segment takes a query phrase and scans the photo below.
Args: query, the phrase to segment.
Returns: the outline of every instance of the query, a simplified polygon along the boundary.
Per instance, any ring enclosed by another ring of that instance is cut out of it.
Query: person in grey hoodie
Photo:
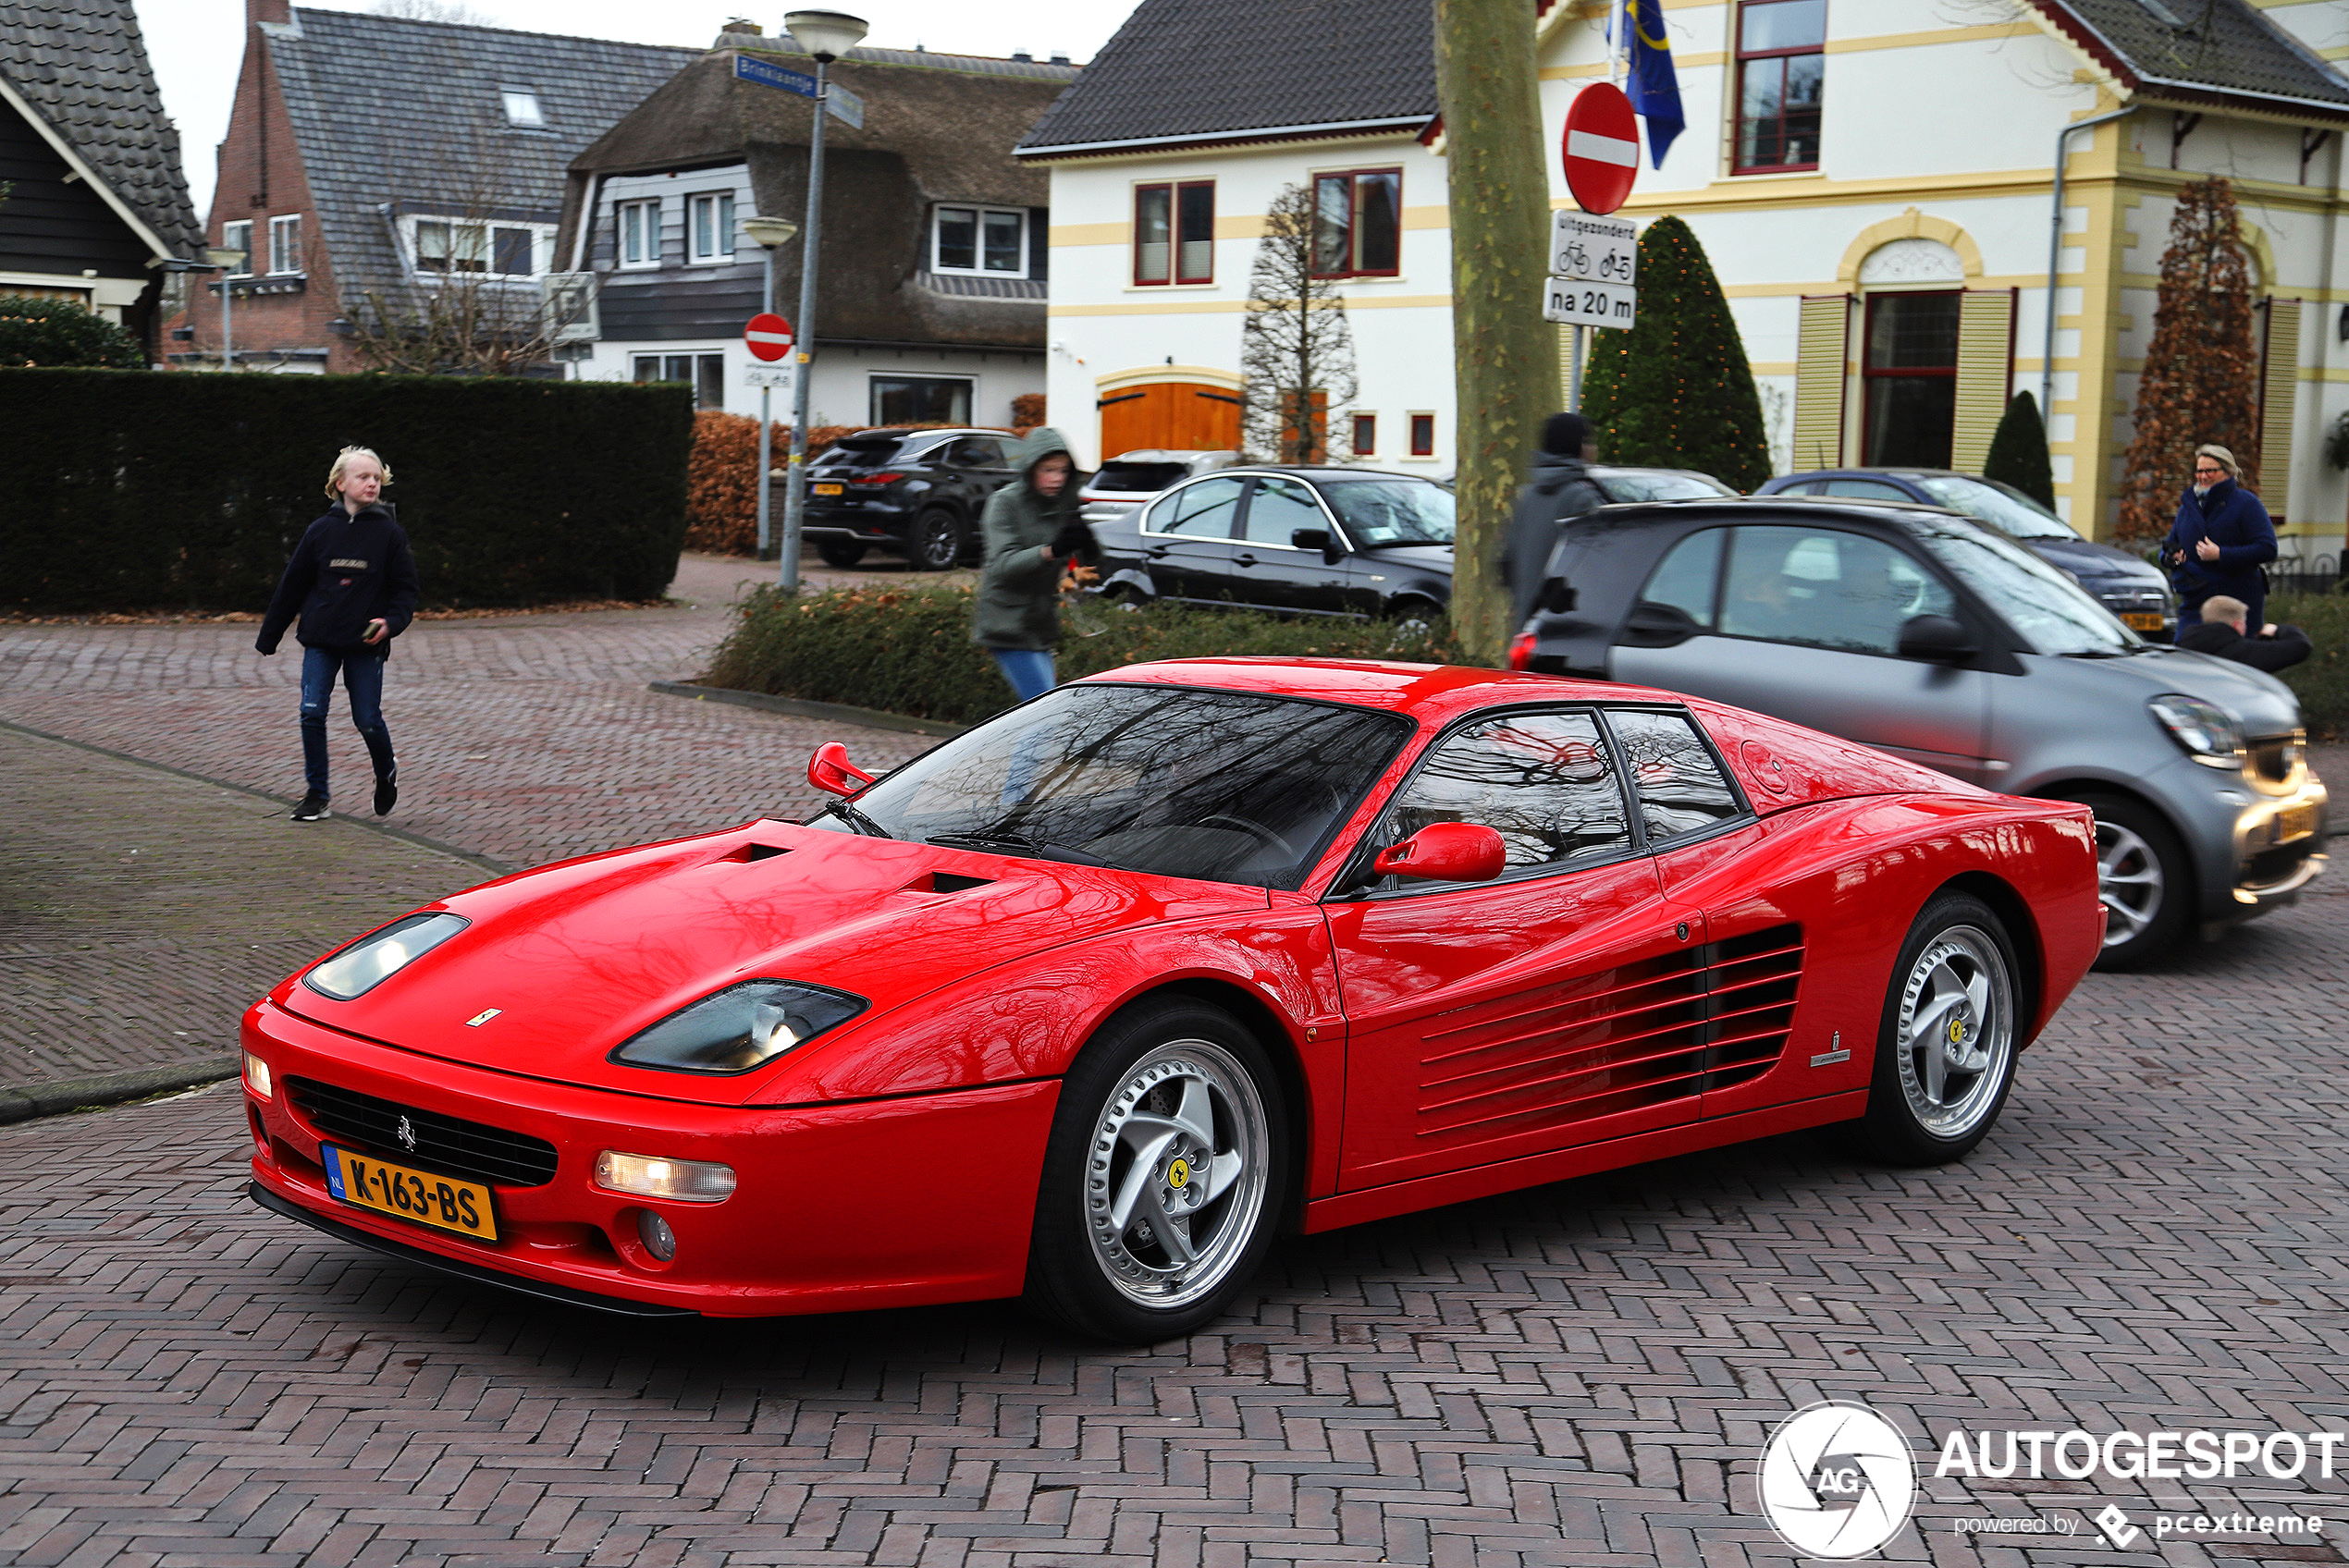
[[[1030,432],[1018,450],[1019,477],[992,494],[981,517],[983,564],[975,613],[973,640],[986,648],[1023,703],[1052,689],[1056,682],[1052,651],[1059,639],[1058,593],[1062,577],[1072,561],[1098,561],[1099,544],[1080,517],[1079,483],[1066,440],[1049,426]]]
[[[1502,578],[1511,594],[1511,617],[1507,632],[1513,638],[1532,616],[1562,521],[1607,504],[1607,497],[1589,476],[1587,465],[1597,459],[1588,422],[1579,413],[1557,413],[1544,423],[1541,449],[1533,458],[1531,481],[1521,489],[1505,544],[1501,565]]]

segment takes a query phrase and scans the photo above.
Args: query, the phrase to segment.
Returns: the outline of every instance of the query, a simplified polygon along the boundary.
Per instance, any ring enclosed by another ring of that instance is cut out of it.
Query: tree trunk
[[[1555,331],[1541,316],[1550,206],[1542,141],[1534,36],[1535,8],[1521,0],[1435,0],[1436,73],[1448,165],[1455,352],[1457,528],[1452,615],[1456,635],[1473,657],[1497,666],[1516,628],[1507,625],[1509,595],[1500,578],[1500,559],[1516,494],[1546,415],[1562,408]]]

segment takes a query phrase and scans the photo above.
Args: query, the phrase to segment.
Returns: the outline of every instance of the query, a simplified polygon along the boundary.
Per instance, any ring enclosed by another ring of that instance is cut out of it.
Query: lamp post
[[[809,154],[806,212],[799,312],[794,326],[794,420],[790,450],[779,579],[781,591],[795,594],[799,586],[799,559],[806,496],[806,460],[815,326],[829,66],[865,36],[868,26],[861,18],[820,9],[788,13],[783,23],[796,43],[817,61],[817,86]]]
[[[757,466],[756,545],[762,558],[770,544],[771,443],[771,385],[761,383]],[[754,215],[742,219],[741,228],[763,250],[764,263],[760,312],[773,312],[775,250],[796,235],[799,227],[787,220]]]
[[[204,257],[213,266],[221,270],[222,314],[222,361],[224,371],[234,369],[231,339],[231,293],[236,269],[244,263],[248,251],[225,248],[206,248]]]

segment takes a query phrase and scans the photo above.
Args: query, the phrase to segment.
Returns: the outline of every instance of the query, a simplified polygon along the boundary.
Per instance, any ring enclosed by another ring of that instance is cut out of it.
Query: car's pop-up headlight
[[[302,977],[305,986],[337,1000],[352,1000],[425,952],[466,928],[470,922],[453,913],[442,913],[407,916],[363,938],[314,966]]]
[[[695,1002],[636,1035],[611,1053],[611,1061],[659,1070],[721,1074],[750,1071],[860,1013],[869,1005],[864,998],[801,982],[762,979],[737,984]]]
[[[2170,734],[2195,761],[2217,768],[2238,771],[2244,764],[2242,729],[2232,716],[2211,703],[2172,692],[2150,699],[2148,708]]]

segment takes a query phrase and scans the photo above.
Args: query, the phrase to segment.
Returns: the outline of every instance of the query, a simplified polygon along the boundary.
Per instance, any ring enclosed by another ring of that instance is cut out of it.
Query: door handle
[[[1150,558],[1156,559],[1164,557],[1171,553],[1171,547],[1162,546],[1152,546],[1146,549],[1145,553]]]
[[[1246,567],[1251,567],[1258,563],[1257,558],[1250,553],[1240,553],[1234,557],[1236,564]]]

